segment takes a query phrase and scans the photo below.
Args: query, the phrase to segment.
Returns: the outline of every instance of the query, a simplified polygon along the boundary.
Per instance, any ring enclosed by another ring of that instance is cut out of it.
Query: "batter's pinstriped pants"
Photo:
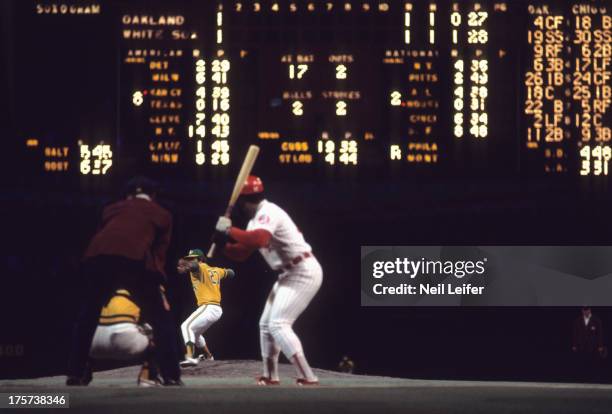
[[[309,304],[321,286],[322,280],[322,269],[315,257],[309,257],[288,271],[280,275],[268,297],[267,301],[260,319],[260,339],[262,356],[266,358],[278,356],[280,349],[288,359],[299,352],[303,353],[301,341],[292,329],[292,325]]]

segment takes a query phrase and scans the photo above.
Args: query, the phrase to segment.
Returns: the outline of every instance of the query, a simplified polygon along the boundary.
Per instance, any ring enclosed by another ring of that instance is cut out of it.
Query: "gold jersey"
[[[115,291],[115,296],[113,296],[106,306],[103,307],[101,313],[99,321],[99,325],[111,325],[119,323],[138,323],[140,318],[140,309],[132,300],[130,294],[127,290],[122,289]]]
[[[221,305],[221,290],[220,288],[221,280],[228,275],[227,269],[208,266],[206,263],[199,263],[200,273],[190,272],[190,277],[196,298],[198,306],[209,304]]]

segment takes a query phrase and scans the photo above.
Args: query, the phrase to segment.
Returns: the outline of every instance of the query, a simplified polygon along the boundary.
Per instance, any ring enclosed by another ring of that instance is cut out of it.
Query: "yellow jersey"
[[[200,272],[199,273],[190,272],[190,277],[196,298],[198,306],[209,304],[220,305],[221,299],[221,290],[220,288],[221,280],[228,275],[227,269],[208,266],[206,263],[198,263]]]
[[[132,300],[130,294],[127,290],[122,289],[115,291],[115,296],[113,296],[106,306],[103,307],[101,313],[99,321],[99,325],[110,325],[127,322],[138,324],[140,317],[140,309]]]

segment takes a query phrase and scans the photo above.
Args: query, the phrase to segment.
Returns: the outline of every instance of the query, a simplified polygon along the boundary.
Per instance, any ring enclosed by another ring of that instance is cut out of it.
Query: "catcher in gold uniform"
[[[213,359],[203,335],[222,315],[221,300],[221,280],[227,278],[234,278],[235,272],[231,269],[225,269],[210,266],[203,261],[204,255],[200,249],[194,249],[189,251],[188,255],[179,260],[177,270],[181,274],[189,273],[196,298],[198,307],[181,325],[181,330],[186,348],[185,360],[180,363],[181,367],[197,366],[201,358],[195,356],[195,347],[202,349],[209,360]]]
[[[152,350],[154,345],[152,339],[152,328],[141,320],[141,309],[134,301],[129,291],[120,288],[102,309],[98,325],[93,338],[90,355],[94,359],[104,359],[128,361],[135,360],[143,360],[142,368],[138,378],[138,386],[159,386],[158,369],[152,358]],[[165,297],[163,287],[160,292],[165,307],[169,310],[169,305]]]

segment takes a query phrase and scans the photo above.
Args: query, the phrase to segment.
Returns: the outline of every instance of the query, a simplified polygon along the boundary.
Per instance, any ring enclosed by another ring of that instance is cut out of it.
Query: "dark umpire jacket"
[[[602,322],[596,315],[592,314],[587,325],[585,325],[583,316],[578,317],[574,322],[573,333],[573,345],[578,352],[589,353],[597,352],[598,348],[603,347],[603,333]]]
[[[84,255],[85,259],[106,255],[120,256],[144,263],[146,270],[154,272],[165,276],[166,253],[170,242],[172,229],[172,216],[168,211],[155,202],[143,198],[133,197],[107,206],[102,213],[102,225],[91,241]]]

